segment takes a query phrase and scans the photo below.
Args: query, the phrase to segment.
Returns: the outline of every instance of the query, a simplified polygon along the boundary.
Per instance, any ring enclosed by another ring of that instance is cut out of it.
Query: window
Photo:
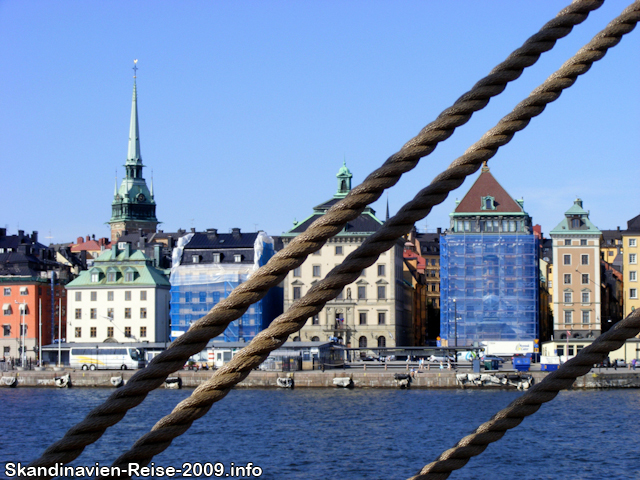
[[[581,257],[581,265],[589,265],[589,255],[585,254],[582,254]]]
[[[572,292],[564,292],[564,303],[572,303]]]
[[[108,291],[107,294],[107,300],[109,301],[113,301],[114,299],[114,292],[112,291]]]
[[[134,280],[135,272],[131,271],[127,271],[126,273],[125,271],[125,282],[133,282]]]
[[[343,255],[343,247],[341,246],[335,246],[335,255]]]
[[[3,307],[3,314],[6,316],[8,316],[12,314],[12,309],[10,304],[4,304]]]
[[[436,266],[436,259],[431,259],[431,264],[432,266]]]
[[[125,291],[125,301],[131,301],[131,291]]]
[[[565,310],[564,313],[564,320],[565,324],[569,324],[572,323],[572,314],[573,312],[569,310]]]
[[[571,284],[571,274],[564,274],[564,284]]]
[[[114,309],[112,308],[108,308],[107,311],[107,317],[112,320],[114,319]]]
[[[214,253],[213,256],[213,262],[216,263],[220,263],[221,261],[221,254],[219,253]]]
[[[365,336],[361,336],[360,338],[359,336],[359,347],[362,348],[366,348],[367,346],[367,339]]]
[[[196,264],[199,263],[200,263],[200,256],[198,255],[192,255],[192,263]]]
[[[628,241],[629,247],[636,247],[637,245],[637,240],[634,238],[629,238],[629,243]]]
[[[81,309],[80,308],[76,308],[75,311],[75,319],[81,319],[82,317],[81,313]]]
[[[206,291],[200,291],[202,292],[198,292],[199,302],[202,303],[206,303],[206,299],[207,293]]]
[[[97,283],[99,282],[99,278],[100,276],[98,272],[91,272],[91,283]]]
[[[629,281],[637,281],[637,271],[629,271]]]
[[[590,320],[590,311],[586,310],[588,311],[582,311],[582,323],[585,324],[589,324]]]
[[[128,307],[124,309],[124,318],[127,319],[131,319],[131,308]]]
[[[75,292],[75,301],[81,301],[81,293],[82,292],[79,291]]]
[[[385,267],[387,267],[383,264],[378,264],[380,265],[377,265],[378,276],[384,276],[386,275],[386,271]]]
[[[380,348],[386,347],[386,339],[384,336],[380,336],[379,338],[378,336],[378,347],[382,347]]]
[[[563,256],[563,264],[566,265],[571,265],[571,256],[570,254],[566,254],[564,255]]]
[[[630,300],[631,299],[636,299],[638,298],[637,293],[637,289],[635,288],[630,288],[629,293]]]
[[[140,292],[140,300],[142,301],[146,301],[147,299],[147,291],[143,290],[141,291]]]
[[[317,314],[312,317],[312,325],[319,325],[319,315]]]
[[[90,327],[90,337],[92,338],[96,338],[97,336],[97,327]]]
[[[589,282],[589,274],[581,274],[581,283],[584,284],[588,284]]]
[[[11,334],[11,325],[5,324],[3,326],[3,336],[6,337],[10,336]]]
[[[579,228],[580,226],[580,219],[577,219],[575,218],[571,220],[571,228]]]
[[[242,261],[242,255],[240,254],[235,254],[234,257],[234,262],[237,263],[241,263]]]
[[[107,282],[115,282],[116,280],[116,273],[114,272],[108,272],[107,275]]]
[[[75,327],[75,338],[81,338],[81,327]]]
[[[359,324],[362,325],[366,325],[367,323],[367,312],[359,312]]]
[[[565,239],[564,241],[564,245],[566,246],[571,245],[571,240],[569,239]]]
[[[114,335],[114,327],[107,327],[107,337],[113,337]]]
[[[312,273],[313,277],[320,277],[321,275],[321,270],[320,265],[313,265],[312,269]]]
[[[582,303],[589,303],[590,300],[589,299],[590,295],[589,292],[582,292]]]
[[[362,286],[358,286],[358,299],[366,299],[366,286],[360,285]]]
[[[143,308],[140,308],[140,318],[142,319],[146,319],[147,317],[147,309],[145,307],[141,307]]]
[[[382,286],[378,286],[377,289],[378,299],[386,299],[386,286],[380,285]]]
[[[3,289],[4,295],[5,296],[10,296],[11,294],[11,288],[6,287]]]
[[[294,286],[293,289],[293,299],[296,300],[301,298],[301,287],[297,286]]]
[[[586,246],[587,244],[587,240],[585,239],[581,239],[580,241],[580,245],[582,246]]]
[[[185,300],[185,303],[191,303],[192,299],[192,292],[185,292],[184,296]]]
[[[125,328],[124,326],[124,333],[125,337],[131,337],[131,328],[130,326],[126,326]]]
[[[298,267],[293,270],[293,277],[300,277],[301,275],[301,267]]]
[[[90,311],[90,319],[97,319],[97,309],[95,308],[91,308]]]
[[[90,300],[93,301],[97,301],[97,293],[96,291],[92,291],[91,293],[90,291]]]
[[[23,324],[20,325],[20,329],[21,335],[27,336],[28,325],[23,323]]]
[[[140,337],[143,338],[147,336],[147,327],[145,326],[141,326],[140,329]]]
[[[28,288],[26,287],[21,287],[20,290],[20,294],[21,296],[25,296],[28,295]]]
[[[557,355],[560,356],[564,356],[564,346],[559,346],[555,349],[557,350]]]
[[[633,253],[630,253],[629,256],[629,263],[632,264],[636,264],[637,262],[637,254]]]
[[[378,323],[379,325],[383,325],[386,324],[386,312],[378,312]]]

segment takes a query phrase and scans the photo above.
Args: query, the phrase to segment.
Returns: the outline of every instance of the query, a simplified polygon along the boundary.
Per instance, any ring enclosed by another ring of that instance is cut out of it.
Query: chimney
[[[617,231],[620,232],[620,226],[617,226]]]
[[[77,237],[77,242],[76,242],[78,245],[84,243],[83,238],[84,237]]]
[[[242,238],[241,237],[241,235],[240,228],[232,228],[232,234],[233,238],[238,239]]]
[[[81,266],[83,270],[86,270],[87,266],[87,252],[86,250],[82,250],[80,253],[80,256]]]
[[[168,235],[167,238],[167,244],[170,249],[173,249],[174,247],[174,240],[172,235]]]
[[[124,246],[125,258],[127,259],[130,257],[131,253],[131,243],[128,242],[124,244]]]
[[[86,242],[89,242],[91,239],[90,235],[86,235]]]
[[[437,229],[437,234],[441,234],[442,233],[442,229],[443,228],[439,227]]]
[[[6,237],[6,228],[0,228],[0,237]]]
[[[19,239],[21,243],[24,237],[24,231],[22,230],[18,230],[18,239]]]
[[[193,233],[196,233],[196,231],[195,227],[191,227],[190,231]]]
[[[38,233],[37,231],[33,231],[31,237],[32,243],[37,243],[38,239]]]
[[[208,237],[213,240],[217,239],[218,235],[217,234],[217,229],[213,228],[208,228],[206,231]]]

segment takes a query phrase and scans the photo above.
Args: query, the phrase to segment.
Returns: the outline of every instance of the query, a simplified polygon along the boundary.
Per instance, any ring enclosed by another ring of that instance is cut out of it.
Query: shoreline
[[[351,388],[404,388],[402,380],[396,380],[396,374],[405,375],[406,371],[384,371],[353,369],[337,370],[281,372],[254,371],[235,388],[278,388],[277,379],[288,377],[293,379],[295,388],[339,388],[334,385],[334,378],[351,379]],[[467,370],[419,371],[411,380],[409,388],[421,389],[515,389],[517,384],[528,382],[532,384],[538,383],[550,373],[541,371],[517,372],[512,370],[482,371],[482,383],[479,375],[466,380]],[[56,388],[55,378],[68,374],[72,387],[87,388],[115,388],[119,377],[125,383],[137,372],[133,370],[110,370],[84,371],[76,369],[66,369],[62,371],[45,370],[41,371],[13,371],[3,372],[0,387],[10,388],[11,378],[15,376],[16,387],[43,387]],[[624,370],[602,372],[594,369],[576,380],[571,389],[640,388],[640,371]],[[197,371],[183,370],[170,375],[174,379],[178,378],[182,388],[196,388],[210,377],[214,371]],[[505,379],[499,384],[496,379]]]

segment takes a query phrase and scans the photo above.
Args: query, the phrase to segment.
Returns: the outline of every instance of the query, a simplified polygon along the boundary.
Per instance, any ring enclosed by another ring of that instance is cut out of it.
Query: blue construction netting
[[[171,285],[170,315],[171,327],[171,339],[173,340],[188,330],[192,323],[202,317],[218,303],[229,295],[233,289],[248,279],[251,274],[260,266],[264,265],[274,254],[273,241],[265,235],[258,240],[267,240],[254,248],[256,264],[239,263],[235,264],[221,264],[173,265],[170,279]],[[272,320],[282,313],[282,287],[277,287],[270,290],[264,298],[251,306],[240,318],[231,322],[220,337],[228,342],[251,341],[262,330],[269,326]]]
[[[516,341],[533,340],[539,338],[539,290],[538,239],[533,235],[464,235],[450,234],[440,238],[441,268],[441,328],[440,337],[452,347],[457,339],[457,346],[469,346],[481,341]]]

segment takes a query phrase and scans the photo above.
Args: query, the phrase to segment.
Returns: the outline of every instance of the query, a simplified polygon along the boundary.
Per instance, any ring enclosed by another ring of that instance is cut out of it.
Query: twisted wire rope
[[[551,373],[541,381],[486,422],[478,427],[475,432],[463,438],[452,448],[445,451],[433,462],[425,466],[417,475],[408,480],[443,480],[448,478],[453,471],[462,468],[474,456],[481,454],[489,444],[500,440],[508,430],[516,427],[528,416],[532,415],[545,403],[554,399],[560,391],[571,387],[577,378],[587,374],[595,364],[601,363],[608,353],[621,347],[627,339],[634,338],[640,331],[640,310],[635,310],[631,315],[615,325],[612,329],[598,337],[593,343],[582,350],[575,357],[564,364],[556,371]]]
[[[172,413],[161,419],[150,432],[139,439],[130,450],[116,459],[112,465],[124,468],[130,463],[148,464],[154,456],[168,448],[174,438],[187,431],[193,422],[207,413],[213,404],[225,397],[234,386],[243,380],[274,350],[280,347],[290,335],[300,330],[308,318],[321,311],[327,301],[334,299],[344,287],[357,279],[363,269],[374,264],[380,254],[393,246],[399,237],[409,232],[415,222],[427,216],[433,206],[442,202],[450,192],[461,185],[467,176],[477,171],[484,162],[493,157],[499,148],[507,143],[550,103],[558,99],[563,90],[574,84],[578,76],[586,73],[594,62],[604,57],[608,49],[619,43],[623,35],[632,31],[640,18],[640,0],[628,8],[536,89],[509,114],[457,159],[426,188],[383,225],[381,229],[366,239],[360,247],[346,257],[343,263],[335,268],[320,282],[313,286],[305,296],[293,304],[289,310],[272,322],[270,326],[261,332],[228,363],[214,373],[211,378],[197,388],[190,397],[178,404]]]
[[[154,358],[147,368],[136,373],[125,386],[117,390],[101,405],[95,408],[80,422],[67,431],[63,438],[48,447],[40,457],[28,465],[36,467],[67,463],[78,457],[86,446],[98,440],[107,429],[122,419],[128,410],[140,404],[150,391],[160,386],[170,374],[181,368],[190,356],[201,351],[210,339],[220,335],[230,322],[240,317],[250,305],[260,300],[270,288],[279,284],[289,271],[302,264],[308,255],[320,249],[325,242],[340,231],[347,222],[357,217],[367,205],[377,200],[385,189],[395,185],[402,174],[414,168],[420,159],[433,151],[438,143],[451,136],[455,128],[466,123],[474,113],[487,105],[490,99],[503,91],[508,83],[518,78],[524,69],[534,64],[541,54],[551,49],[558,39],[568,35],[575,25],[582,23],[592,11],[600,7],[604,0],[575,0],[517,49],[441,114],[380,167],[372,173],[357,187],[281,251],[202,318],[193,324],[187,332],[172,343],[168,349]]]

